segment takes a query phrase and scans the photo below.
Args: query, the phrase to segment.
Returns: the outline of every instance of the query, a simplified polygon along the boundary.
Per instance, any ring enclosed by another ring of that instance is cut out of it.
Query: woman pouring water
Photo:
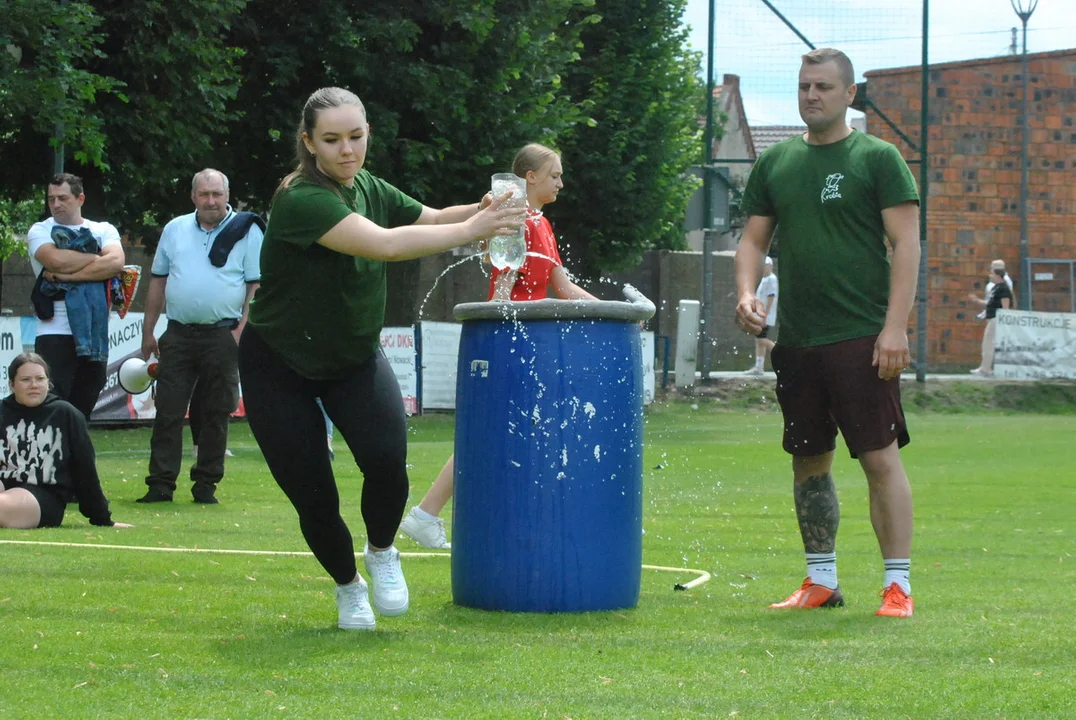
[[[572,281],[561,260],[552,226],[542,212],[544,206],[556,201],[558,193],[564,187],[561,157],[554,149],[532,142],[524,147],[515,156],[512,169],[516,175],[526,180],[528,205],[525,235],[527,256],[518,270],[494,268],[490,283],[489,300],[525,301],[546,299],[550,288],[557,298],[569,300],[594,300],[598,299]],[[405,516],[399,528],[410,538],[428,548],[450,548],[440,514],[453,493],[454,455],[447,461],[422,501]]]
[[[408,498],[406,418],[400,388],[379,344],[386,303],[386,261],[415,259],[496,235],[515,233],[524,220],[521,211],[499,208],[508,195],[439,210],[427,207],[363,168],[371,131],[363,104],[355,94],[341,88],[322,88],[306,100],[296,137],[297,168],[281,182],[274,196],[261,254],[262,278],[239,346],[239,364],[248,422],[274,478],[297,511],[301,533],[317,559],[335,581],[339,628],[374,629],[375,618],[371,605],[383,615],[401,615],[409,608],[409,593],[393,543]],[[361,511],[367,539],[363,562],[371,578],[372,592],[357,571],[351,532],[341,515],[339,494],[326,445],[326,424],[318,399],[363,472]]]

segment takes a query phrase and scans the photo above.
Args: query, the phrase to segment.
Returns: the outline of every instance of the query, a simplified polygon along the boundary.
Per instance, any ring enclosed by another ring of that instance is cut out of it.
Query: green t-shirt
[[[781,142],[764,151],[751,172],[741,205],[745,214],[775,218],[779,228],[779,344],[795,347],[812,347],[877,334],[883,327],[889,300],[890,270],[881,211],[907,201],[918,201],[917,185],[907,165],[894,145],[855,130],[843,140],[827,145],[808,145],[801,135]]]
[[[298,374],[313,379],[336,378],[370,357],[378,350],[386,300],[386,263],[339,253],[318,244],[318,240],[354,211],[385,228],[412,225],[422,212],[422,205],[393,186],[363,170],[356,176],[353,188],[338,186],[342,194],[300,177],[274,199],[261,251],[261,284],[251,304],[249,322]]]

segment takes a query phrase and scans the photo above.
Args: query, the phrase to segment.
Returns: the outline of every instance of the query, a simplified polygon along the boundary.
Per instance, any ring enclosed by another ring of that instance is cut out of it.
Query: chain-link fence
[[[1023,58],[1012,26],[1021,23],[1015,14],[987,32],[954,27],[952,8],[921,0],[715,0],[713,55],[716,95],[729,119],[711,157],[742,183],[756,157],[769,145],[805,131],[798,113],[796,92],[801,56],[813,47],[835,47],[847,53],[855,68],[859,97],[849,118],[854,127],[892,142],[901,152],[923,187],[923,261],[917,307],[908,323],[913,353],[920,361],[920,372],[966,368],[977,363],[983,325],[976,317],[980,309],[967,295],[981,292],[990,260],[1003,259],[1012,276],[1022,308],[1071,312],[1072,260],[1076,260],[1076,196],[1070,191],[1076,164],[1076,72],[1076,48],[1032,53]],[[707,339],[717,354],[713,365],[728,368],[719,337]],[[938,14],[946,16],[946,24],[936,33],[929,22]],[[746,368],[749,357],[736,358]]]

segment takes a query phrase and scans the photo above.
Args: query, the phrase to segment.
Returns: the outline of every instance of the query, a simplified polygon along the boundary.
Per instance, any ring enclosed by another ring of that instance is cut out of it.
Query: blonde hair
[[[561,157],[558,152],[544,145],[537,143],[529,143],[519,150],[513,161],[512,172],[519,177],[525,177],[528,171],[538,172],[554,159]]]
[[[853,65],[847,55],[839,50],[831,48],[818,48],[802,56],[802,60],[804,64],[818,65],[830,62],[836,63],[840,72],[842,81],[845,87],[855,84]]]
[[[304,134],[312,140],[318,117],[322,110],[345,106],[353,106],[359,108],[365,118],[366,114],[365,108],[358,96],[346,89],[337,87],[326,87],[318,90],[311,94],[304,105],[301,118],[296,135],[296,168],[283,179],[274,193],[274,197],[299,178],[304,178],[339,193],[338,185],[317,167],[316,156],[307,149],[303,139]]]

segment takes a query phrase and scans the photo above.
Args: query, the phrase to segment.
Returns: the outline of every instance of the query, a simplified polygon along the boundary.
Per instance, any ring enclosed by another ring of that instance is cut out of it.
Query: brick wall
[[[991,259],[1003,259],[1020,293],[1020,225],[1022,70],[1018,55],[931,66],[929,73],[928,324],[928,363],[931,368],[977,365],[983,325],[974,319],[980,308],[966,298],[968,292],[982,293]],[[1029,259],[1076,259],[1076,49],[1029,55],[1029,176],[1028,213]],[[868,97],[916,143],[920,136],[921,82],[920,67],[866,72]],[[910,161],[919,157],[873,112],[868,112],[867,131],[894,143]],[[1032,309],[1048,311],[1069,310],[1044,295],[1037,296]],[[918,164],[911,168],[918,178]]]

